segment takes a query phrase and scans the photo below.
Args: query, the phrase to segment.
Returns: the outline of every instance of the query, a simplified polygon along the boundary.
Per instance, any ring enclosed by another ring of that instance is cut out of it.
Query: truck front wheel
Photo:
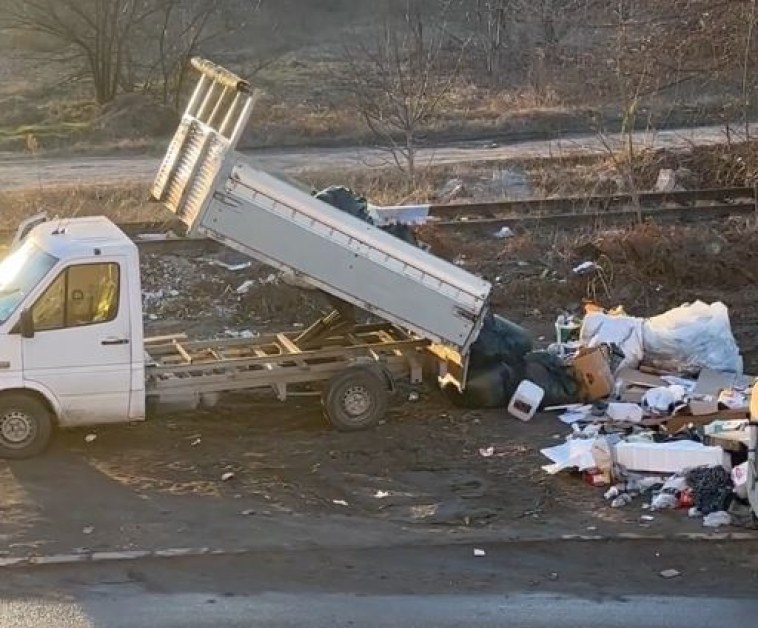
[[[21,394],[14,394],[0,397],[0,458],[11,459],[23,459],[35,456],[43,452],[49,444],[52,434],[53,423],[50,413],[43,403],[33,397]]]
[[[357,431],[367,429],[375,425],[383,418],[388,406],[388,396],[387,385],[381,375],[365,368],[354,368],[337,375],[330,381],[323,395],[322,400],[327,417],[332,425],[340,431]]]

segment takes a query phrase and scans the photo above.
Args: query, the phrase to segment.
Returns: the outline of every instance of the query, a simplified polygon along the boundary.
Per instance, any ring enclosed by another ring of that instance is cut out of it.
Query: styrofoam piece
[[[657,472],[664,473],[678,473],[688,468],[709,465],[721,465],[729,470],[731,466],[729,457],[720,446],[707,446],[691,441],[676,441],[667,443],[621,442],[614,447],[614,461],[631,471]]]

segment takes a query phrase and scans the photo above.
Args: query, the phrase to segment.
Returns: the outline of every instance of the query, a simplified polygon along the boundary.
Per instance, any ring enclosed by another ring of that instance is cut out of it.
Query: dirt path
[[[7,154],[0,157],[0,190],[87,184],[136,183],[152,179],[160,162],[157,157],[87,157],[27,158]],[[549,141],[530,141],[501,146],[497,145],[497,136],[488,142],[467,143],[422,149],[419,153],[419,163],[450,164],[554,157],[607,152],[608,148],[619,148],[623,138],[618,134],[610,134],[602,138],[596,135],[571,137]],[[336,149],[314,149],[256,150],[248,153],[262,168],[271,171],[301,172],[311,170],[377,168],[389,164],[386,153],[376,149],[349,147]],[[634,141],[639,146],[675,149],[689,148],[693,145],[725,143],[728,138],[722,126],[707,126],[684,129],[673,129],[654,133],[641,131],[634,134]],[[731,141],[740,139],[732,130]]]

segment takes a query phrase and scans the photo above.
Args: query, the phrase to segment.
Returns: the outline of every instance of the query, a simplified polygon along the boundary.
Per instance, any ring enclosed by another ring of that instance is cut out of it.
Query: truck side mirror
[[[34,338],[35,335],[34,322],[31,310],[25,308],[21,313],[19,321],[20,325],[20,333],[23,338],[29,339]]]

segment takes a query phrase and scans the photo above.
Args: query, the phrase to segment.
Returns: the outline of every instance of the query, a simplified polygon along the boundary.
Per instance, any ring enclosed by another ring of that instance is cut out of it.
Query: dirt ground
[[[600,490],[589,487],[571,472],[549,477],[540,468],[546,461],[538,451],[560,441],[567,430],[553,415],[543,415],[524,425],[500,410],[468,411],[452,407],[432,386],[416,388],[421,398],[411,402],[410,387],[401,387],[384,422],[374,430],[347,435],[328,428],[317,399],[293,399],[284,404],[249,394],[229,395],[216,409],[156,418],[142,424],[61,433],[48,456],[22,463],[0,465],[0,546],[9,553],[204,545],[297,540],[306,544],[337,538],[359,544],[370,539],[388,543],[419,534],[424,537],[494,535],[498,538],[535,537],[565,534],[662,533],[701,531],[700,525],[680,512],[657,514],[652,522],[642,521],[642,499],[621,510],[608,508]],[[530,328],[539,347],[550,343],[552,322],[558,311],[580,307],[583,298],[593,296],[606,305],[624,304],[631,314],[650,315],[695,298],[723,300],[730,306],[735,335],[744,353],[748,372],[758,370],[754,282],[746,280],[757,272],[750,221],[711,226],[641,227],[623,232],[595,231],[587,234],[525,233],[503,242],[487,234],[457,238],[431,231],[423,234],[437,252],[494,281],[494,310]],[[275,274],[261,265],[232,271],[219,264],[245,261],[234,253],[165,255],[154,251],[143,253],[145,324],[150,335],[184,331],[196,337],[232,337],[305,326],[328,307],[312,294],[278,284]],[[570,267],[588,255],[596,257],[605,270],[602,278],[574,278]],[[482,457],[480,449],[494,447],[493,457]],[[84,441],[87,433],[97,434],[93,443]]]
[[[555,443],[566,430],[553,416],[542,415],[525,425],[499,411],[469,412],[451,408],[436,392],[423,390],[419,402],[409,402],[401,392],[383,424],[371,431],[347,434],[334,431],[325,424],[318,401],[278,403],[240,395],[229,398],[215,410],[157,418],[139,425],[69,431],[59,435],[50,452],[38,459],[17,463],[0,463],[0,484],[4,493],[0,510],[0,550],[7,556],[175,547],[313,547],[333,544],[353,546],[487,539],[555,538],[562,535],[669,534],[704,531],[683,512],[659,513],[652,522],[643,521],[642,499],[623,509],[610,509],[604,502],[601,489],[591,488],[571,472],[549,477],[540,468],[545,462],[538,449]],[[494,446],[495,456],[483,458],[479,449]],[[84,440],[89,433],[98,435],[94,443]]]

